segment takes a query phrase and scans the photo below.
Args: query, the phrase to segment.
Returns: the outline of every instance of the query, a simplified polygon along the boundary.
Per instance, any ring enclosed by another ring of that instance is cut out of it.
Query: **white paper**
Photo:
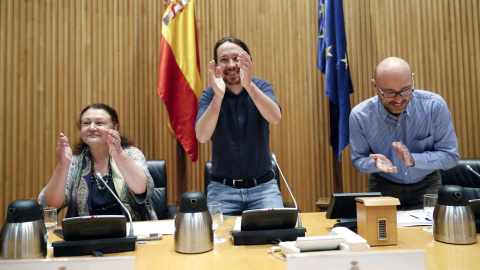
[[[419,226],[432,226],[433,222],[429,220],[427,220],[427,218],[422,209],[418,210],[400,211],[397,211],[397,225],[398,227]]]
[[[157,233],[165,235],[173,235],[175,230],[174,220],[162,220],[160,221],[138,222],[133,222],[134,235],[137,236],[142,236],[149,235],[153,233]],[[128,235],[130,228],[130,223],[127,223],[127,235]]]
[[[237,231],[241,231],[241,220],[242,220],[241,216],[238,216],[236,219],[234,227],[234,229],[232,230]]]

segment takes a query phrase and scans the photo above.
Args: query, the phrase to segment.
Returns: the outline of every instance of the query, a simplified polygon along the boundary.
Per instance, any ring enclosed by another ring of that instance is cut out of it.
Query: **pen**
[[[411,215],[410,216],[415,218],[418,219],[419,219],[417,216]]]

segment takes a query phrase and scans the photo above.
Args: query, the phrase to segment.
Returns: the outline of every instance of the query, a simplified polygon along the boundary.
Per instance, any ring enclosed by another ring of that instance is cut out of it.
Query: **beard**
[[[240,73],[240,69],[238,68],[234,69],[231,69],[227,71],[225,71],[223,79],[226,84],[231,85],[237,85],[241,83]],[[234,78],[229,79],[228,80],[229,76],[228,72],[230,72],[233,71],[237,72],[238,76]]]
[[[224,82],[229,85],[237,85],[241,83],[241,79],[239,78],[237,79],[233,79],[235,80],[230,81],[226,79],[224,79]]]
[[[392,101],[385,103],[385,108],[392,114],[396,116],[400,115],[405,109],[408,102],[409,101],[402,100],[401,105],[402,106],[396,107],[398,106],[394,106],[394,104],[399,104],[399,103]]]

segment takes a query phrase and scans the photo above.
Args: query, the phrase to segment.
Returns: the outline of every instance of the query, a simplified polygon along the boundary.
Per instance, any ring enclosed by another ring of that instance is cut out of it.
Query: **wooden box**
[[[397,223],[396,206],[400,204],[399,199],[392,197],[356,197],[357,225],[358,234],[365,239],[370,246],[393,245],[397,245]]]

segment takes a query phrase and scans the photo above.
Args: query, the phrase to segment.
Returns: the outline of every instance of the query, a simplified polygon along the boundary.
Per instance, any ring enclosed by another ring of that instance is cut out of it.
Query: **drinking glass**
[[[210,213],[212,218],[214,237],[214,243],[221,243],[226,241],[226,239],[221,237],[216,236],[216,230],[219,225],[223,223],[223,213],[222,204],[218,202],[213,202],[211,203],[207,203],[208,210]]]
[[[53,247],[48,239],[48,238],[51,232],[56,228],[57,224],[57,209],[54,207],[43,208],[44,216],[44,221],[47,233],[46,239],[47,241],[47,248],[49,249]]]
[[[437,203],[438,197],[438,195],[436,194],[424,194],[424,200],[423,209],[424,213],[427,218],[428,221],[432,221],[432,225],[433,223],[433,215],[434,209]],[[432,226],[422,229],[425,231],[429,232],[433,232],[433,226]]]

